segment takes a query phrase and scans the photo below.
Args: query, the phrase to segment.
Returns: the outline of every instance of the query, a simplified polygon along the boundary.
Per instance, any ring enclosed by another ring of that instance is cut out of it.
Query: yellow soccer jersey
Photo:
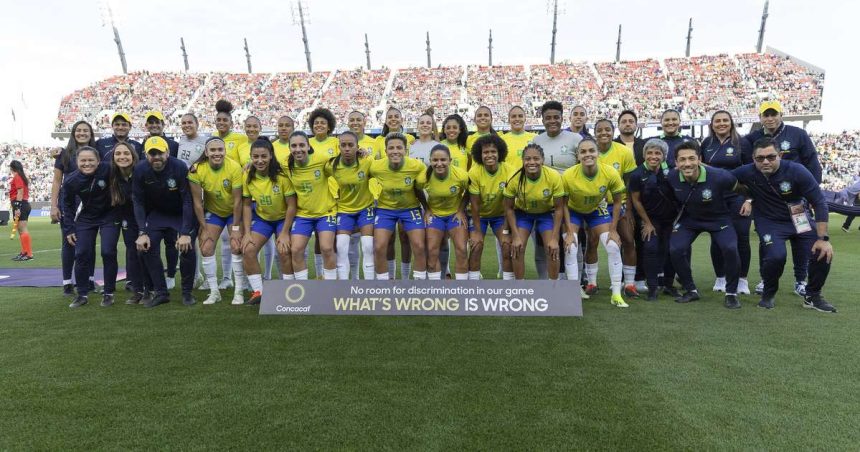
[[[387,159],[373,161],[370,168],[370,176],[379,180],[382,186],[382,192],[379,197],[377,207],[394,210],[401,209],[410,209],[419,207],[419,202],[414,192],[414,188],[420,174],[426,171],[426,167],[424,163],[416,159],[407,157],[399,170],[392,170]]]
[[[204,195],[203,201],[204,211],[213,213],[222,217],[227,217],[233,213],[233,202],[232,189],[242,189],[242,169],[239,164],[229,159],[225,159],[223,165],[217,170],[212,169],[208,163],[202,163],[194,166],[194,172],[188,172],[188,180],[200,186]]]
[[[378,160],[386,159],[385,146],[385,136],[380,135],[376,137],[374,147],[374,158]],[[415,141],[415,137],[409,134],[405,134],[407,141],[407,147],[405,155],[408,156],[409,154],[409,146]]]
[[[240,160],[238,152],[240,145],[244,143],[248,143],[248,137],[241,133],[235,132],[231,132],[224,136],[223,137],[216,133],[215,136],[222,138],[225,142],[225,148],[227,157],[240,164]]]
[[[466,145],[467,151],[470,152],[472,148],[473,145],[478,138],[489,135],[491,133],[489,132],[484,133],[477,132],[470,134],[467,138]]]
[[[584,174],[582,165],[578,164],[566,170],[562,175],[563,187],[568,196],[568,207],[577,213],[588,214],[598,209],[604,201],[611,201],[614,195],[619,195],[625,192],[625,186],[617,171],[609,165],[598,162],[597,174],[590,178]]]
[[[498,167],[495,173],[491,173],[482,165],[474,164],[469,172],[469,193],[480,196],[481,200],[479,214],[481,218],[487,218],[496,217],[504,215],[504,204],[503,206],[504,193],[507,182],[513,174],[518,168],[505,163],[501,163]]]
[[[336,205],[328,184],[328,178],[325,174],[324,170],[328,160],[323,157],[327,152],[316,152],[309,157],[308,165],[302,166],[295,164],[292,170],[285,167],[284,171],[294,187],[297,197],[297,217],[310,218],[317,218],[334,214],[336,210]]]
[[[524,132],[517,134],[508,131],[500,136],[507,145],[507,155],[505,161],[516,168],[520,168],[522,165],[522,152],[526,145],[534,139],[538,135],[533,132]]]
[[[285,218],[286,210],[286,198],[296,194],[290,181],[287,177],[281,174],[277,176],[277,181],[272,181],[267,175],[261,175],[258,171],[252,180],[248,183],[248,172],[244,171],[242,176],[243,186],[243,197],[252,199],[256,204],[255,211],[258,216],[267,221],[276,221]]]
[[[283,143],[278,139],[272,142],[275,153],[276,159],[283,169],[287,166],[289,155],[290,157],[290,149],[289,142]]]
[[[337,212],[342,213],[356,213],[372,205],[374,200],[368,185],[369,179],[370,166],[374,160],[370,158],[363,158],[354,163],[350,166],[346,166],[341,160],[338,164],[335,170],[333,167],[334,160],[329,161],[325,166],[325,174],[337,182],[338,188]]]
[[[314,151],[314,155],[319,157],[321,156],[326,158],[324,159],[330,159],[340,154],[339,146],[339,141],[337,137],[331,136],[320,142],[315,136],[309,137],[309,142]]]
[[[544,165],[537,180],[531,180],[521,172],[509,179],[505,188],[504,197],[514,199],[516,209],[533,214],[539,214],[554,211],[554,199],[566,196],[563,186],[560,173]],[[520,179],[524,179],[522,183],[522,191],[520,191]]]
[[[359,149],[367,156],[375,158],[375,150],[376,140],[368,135],[362,135],[357,144]]]
[[[455,214],[461,206],[469,185],[469,180],[468,173],[463,169],[450,165],[447,177],[440,179],[432,172],[428,177],[426,171],[420,174],[418,181],[418,188],[426,191],[428,204],[434,216],[443,217]]]
[[[464,170],[468,170],[469,166],[470,155],[468,149],[461,148],[458,143],[450,141],[446,139],[441,141],[441,143],[447,146],[450,152],[452,160],[452,166],[460,168]]]
[[[232,157],[228,159],[238,163],[242,168],[246,167],[250,163],[251,159],[250,155],[251,147],[251,143],[247,141],[241,143],[236,147],[236,151]]]
[[[633,151],[624,145],[613,141],[609,149],[605,152],[599,152],[599,159],[600,163],[608,164],[616,170],[622,178],[627,174],[636,169],[636,165]],[[626,199],[626,193],[624,193],[621,198],[622,204]]]

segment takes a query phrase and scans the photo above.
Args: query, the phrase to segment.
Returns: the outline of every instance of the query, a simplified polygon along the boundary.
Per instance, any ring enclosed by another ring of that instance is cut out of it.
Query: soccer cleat
[[[748,281],[746,278],[740,278],[738,282],[738,286],[737,291],[738,294],[744,294],[749,295],[751,294]]]
[[[74,295],[74,285],[72,284],[67,284],[63,285],[63,295],[69,297],[75,296]]]
[[[23,253],[19,253],[19,254],[11,258],[12,261],[20,261],[21,259],[25,254]]]
[[[673,286],[663,287],[663,294],[668,295],[674,298],[678,298],[681,297],[681,294],[677,288]]]
[[[740,309],[741,305],[738,299],[737,295],[735,295],[729,294],[725,296],[725,307],[729,309]]]
[[[82,296],[78,295],[75,299],[69,306],[71,308],[78,308],[88,303],[88,299],[87,296]]]
[[[187,306],[191,306],[195,304],[196,304],[196,300],[194,298],[190,293],[187,293],[182,295],[182,301],[183,305]]]
[[[248,301],[247,304],[252,305],[258,305],[260,304],[262,295],[260,291],[256,291],[252,292],[251,296]]]
[[[775,306],[773,297],[765,298],[764,297],[758,302],[758,307],[764,308],[769,310],[774,309]]]
[[[641,293],[643,292],[647,292],[648,289],[646,281],[636,281],[635,283],[637,291]]]
[[[174,289],[176,284],[175,277],[167,277],[165,278],[166,286],[167,290],[171,290]]]
[[[697,290],[694,289],[686,292],[675,300],[678,303],[689,303],[695,301],[700,300],[700,296]]]
[[[812,309],[816,310],[820,312],[835,313],[837,312],[836,308],[819,295],[811,295],[806,297],[805,297],[803,305],[805,308]]]
[[[588,284],[585,289],[585,293],[590,296],[595,295],[598,293],[599,289],[597,285],[595,284]]]
[[[227,278],[224,278],[219,284],[218,288],[221,290],[225,290],[229,289],[233,287],[233,283],[231,279]]]
[[[35,259],[33,258],[35,257],[31,254],[32,255],[22,255],[20,259],[17,260],[21,261],[27,261]]]
[[[155,295],[149,302],[144,305],[148,308],[153,308],[158,306],[162,304],[168,303],[170,301],[168,295],[164,294],[165,295]]]
[[[102,301],[100,304],[101,307],[109,307],[113,305],[114,303],[114,295],[112,294],[104,294],[103,297]]]
[[[245,303],[244,298],[242,292],[236,292],[233,297],[232,302],[231,300],[231,305],[242,305]]]
[[[658,301],[658,292],[657,288],[653,288],[653,289],[649,288],[647,294],[648,292],[647,296],[646,301],[653,302]]]
[[[613,294],[611,297],[611,303],[617,307],[622,308],[626,308],[630,306],[624,301],[624,300],[621,294]]]
[[[580,285],[580,295],[582,300],[586,300],[590,298],[590,297]]]
[[[215,290],[211,290],[208,297],[207,298],[203,303],[203,305],[211,305],[221,301],[222,299],[220,292],[221,291]]]
[[[759,295],[763,294],[764,288],[764,283],[762,279],[755,287],[755,294]]]
[[[640,295],[635,284],[627,284],[624,288],[624,295],[629,298],[638,298],[641,296]]]
[[[798,296],[805,297],[806,295],[806,283],[803,281],[797,281],[796,283],[795,281],[794,291]]]
[[[716,279],[712,290],[715,292],[725,292],[726,290],[726,278],[724,277],[717,277]]]
[[[127,305],[134,305],[143,303],[143,299],[144,295],[142,292],[136,292],[125,303]]]

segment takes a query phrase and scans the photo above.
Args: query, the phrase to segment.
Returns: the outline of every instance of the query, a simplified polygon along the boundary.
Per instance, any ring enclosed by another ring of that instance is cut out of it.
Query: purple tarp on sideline
[[[62,284],[62,277],[60,269],[56,268],[31,268],[0,268],[0,287],[60,287]],[[103,268],[97,268],[95,272],[95,278],[98,283],[102,285],[103,279]],[[116,279],[122,281],[125,277],[125,271],[121,268]]]

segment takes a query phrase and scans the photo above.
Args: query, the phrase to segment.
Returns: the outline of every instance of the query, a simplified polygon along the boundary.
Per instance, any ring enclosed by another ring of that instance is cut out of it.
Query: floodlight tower
[[[109,1],[105,1],[102,5],[102,23],[103,27],[109,24],[113,31],[114,37],[114,41],[116,44],[122,67],[124,75],[128,73],[126,60],[120,36],[114,19],[112,7]]]
[[[311,54],[309,48],[309,46],[305,24],[311,24],[307,4],[302,5],[302,0],[298,0],[296,1],[298,13],[298,18],[296,15],[296,10],[291,2],[291,10],[293,18],[293,25],[301,24],[302,38],[304,45],[308,72],[312,72]],[[308,15],[307,20],[305,17],[306,13]]]
[[[248,43],[247,42],[247,38],[244,38],[244,48],[246,55],[247,65],[249,74],[252,73],[251,55],[249,51]]]
[[[492,53],[492,48],[493,50],[492,43],[493,40],[492,35],[492,29],[490,29],[489,32],[489,44],[488,48],[489,52],[489,67],[493,66]]]
[[[621,40],[622,26],[623,25],[619,24],[618,31],[618,35],[616,53],[615,61],[618,63],[620,62],[621,48]]]
[[[768,16],[769,16],[768,11],[769,4],[769,0],[766,0],[765,3],[761,19],[761,23],[756,47],[757,53],[761,53],[762,49],[765,31],[765,27]]]
[[[429,31],[427,31],[426,34],[426,43],[427,63],[427,67],[430,68],[432,67],[431,60],[431,49],[430,44]]]
[[[366,60],[367,70],[371,70],[371,65],[369,44],[368,39],[367,33],[365,33],[365,46]]]
[[[180,40],[181,44],[180,49],[182,50],[182,54],[183,58],[185,71],[188,72],[189,70],[189,66],[188,57],[183,37],[181,37]]]
[[[557,0],[552,0],[552,14],[553,18],[552,29],[551,52],[550,59],[550,64],[554,64],[555,62],[556,41],[557,31],[557,19],[559,14],[564,14],[564,5],[561,6],[561,11]],[[547,3],[547,9],[549,12],[549,3]]]
[[[690,18],[689,21],[688,29],[688,33],[686,41],[686,50],[685,54],[688,59],[690,56],[691,46],[692,30],[693,32],[692,22],[692,18]]]

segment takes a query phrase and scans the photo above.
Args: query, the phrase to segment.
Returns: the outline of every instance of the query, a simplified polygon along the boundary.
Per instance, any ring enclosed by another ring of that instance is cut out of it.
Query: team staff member
[[[374,249],[376,276],[378,280],[389,280],[388,259],[389,246],[397,224],[400,223],[408,239],[408,243],[415,258],[413,272],[414,279],[426,279],[425,225],[421,208],[425,201],[423,191],[417,189],[416,183],[419,176],[427,169],[421,161],[406,156],[408,139],[403,134],[391,133],[386,138],[386,159],[376,160],[371,164],[369,176],[378,180],[382,188],[378,200],[374,228]]]
[[[277,124],[277,138],[272,142],[275,152],[275,156],[281,166],[286,167],[290,153],[289,140],[290,135],[295,131],[295,122],[291,117],[284,115],[279,118]]]
[[[755,142],[753,152],[754,165],[745,165],[733,171],[753,199],[752,212],[762,244],[762,275],[764,279],[764,289],[759,306],[771,310],[787,256],[785,242],[790,239],[793,247],[806,251],[809,262],[809,281],[804,299],[804,307],[824,312],[836,312],[835,308],[822,297],[821,292],[828,275],[833,254],[833,249],[828,237],[828,209],[817,182],[812,174],[801,164],[781,159],[777,141],[767,136]],[[809,205],[814,210],[814,220],[810,216]],[[745,203],[745,212],[749,213],[750,205]]]
[[[647,141],[643,148],[646,161],[630,174],[628,189],[631,201],[641,221],[641,233],[636,235],[641,236],[643,249],[642,254],[647,285],[647,301],[657,301],[659,287],[659,276],[662,270],[664,278],[664,293],[677,297],[681,296],[673,286],[674,271],[668,258],[669,246],[673,222],[678,212],[672,189],[666,181],[669,170],[666,160],[668,145],[660,139],[652,138]]]
[[[289,227],[296,212],[295,193],[289,180],[283,172],[275,156],[272,143],[265,139],[258,139],[251,146],[251,164],[245,171],[243,178],[243,230],[241,247],[243,254],[244,269],[253,292],[247,303],[254,305],[259,304],[262,298],[263,286],[258,257],[259,251],[273,234],[277,234],[277,251],[281,266],[283,279],[295,279],[290,261],[290,246]],[[243,276],[237,273],[235,277],[237,284],[236,290],[240,292]]]
[[[11,204],[14,220],[16,224],[22,251],[15,257],[11,260],[20,261],[27,261],[33,259],[33,255],[31,238],[27,228],[27,225],[31,208],[29,201],[29,182],[21,162],[17,160],[13,160],[10,164],[11,181],[9,185],[9,197]]]
[[[151,308],[170,301],[164,274],[164,267],[160,254],[161,240],[173,239],[180,254],[180,267],[183,305],[189,306],[195,303],[191,293],[193,286],[196,269],[196,253],[194,243],[196,232],[193,217],[193,203],[187,180],[188,169],[185,164],[167,154],[169,150],[167,142],[160,137],[151,137],[144,144],[148,160],[141,162],[135,167],[132,178],[132,194],[136,221],[140,228],[139,236],[136,242],[138,251],[143,253],[143,259],[150,277],[153,283],[154,297],[146,306]]]
[[[589,235],[597,236],[607,253],[612,295],[610,303],[621,308],[629,307],[621,296],[622,273],[621,240],[617,232],[625,186],[618,172],[611,166],[600,161],[597,145],[593,138],[586,137],[578,144],[577,155],[580,163],[566,170],[562,175],[562,184],[564,192],[568,194],[567,211],[564,215],[566,234],[564,242],[566,272],[568,279],[578,280],[577,243],[578,230],[584,225],[589,228]],[[612,202],[614,209],[608,209],[606,202]]]
[[[679,303],[687,303],[701,299],[694,283],[690,263],[690,252],[692,243],[701,232],[709,232],[712,242],[719,243],[725,265],[727,282],[726,287],[725,306],[730,309],[739,309],[740,305],[737,296],[737,287],[740,263],[737,248],[737,236],[732,225],[730,211],[725,199],[726,195],[737,187],[737,180],[730,172],[717,168],[706,168],[701,162],[701,151],[696,141],[686,141],[675,147],[675,161],[678,167],[669,172],[667,179],[680,206],[678,217],[674,223],[669,250],[672,263],[685,290],[684,294],[675,301]]]
[[[493,120],[492,116],[492,112],[488,106],[480,106],[475,110],[474,117],[474,121],[476,128],[476,132],[468,136],[466,144],[466,150],[471,149],[474,143],[477,139],[490,134],[497,134],[492,125]]]
[[[71,134],[67,146],[60,151],[55,158],[51,194],[51,217],[52,223],[60,223],[62,216],[62,207],[60,203],[62,182],[72,173],[77,170],[77,149],[86,146],[96,148],[93,129],[87,121],[77,121],[71,128]],[[74,286],[72,282],[72,274],[74,266],[74,248],[68,243],[61,227],[61,260],[63,284],[63,292],[65,296],[74,296]],[[95,287],[92,282],[91,290]]]
[[[532,143],[523,150],[523,166],[515,172],[506,185],[504,193],[505,199],[504,203],[507,222],[512,228],[513,238],[511,249],[513,267],[516,279],[521,280],[525,278],[525,268],[524,257],[528,238],[534,229],[542,238],[545,255],[548,259],[547,272],[550,279],[558,279],[559,267],[559,238],[563,214],[565,193],[563,187],[560,174],[555,170],[544,165],[545,160],[543,150],[539,145]]]
[[[667,163],[669,167],[675,168],[675,163],[674,159],[675,155],[674,149],[684,142],[694,140],[694,139],[680,133],[681,129],[680,114],[676,109],[666,109],[661,116],[661,123],[662,131],[661,135],[652,138],[659,138],[666,142],[669,147]]]
[[[582,138],[590,137],[592,136],[589,132],[587,126],[587,111],[582,105],[575,105],[571,111],[571,125],[569,130],[577,134]]]
[[[118,143],[113,150],[109,183],[111,204],[115,208],[116,218],[120,225],[124,244],[125,244],[126,272],[128,282],[133,294],[125,303],[129,305],[148,302],[151,298],[149,289],[153,283],[146,277],[147,273],[137,250],[135,243],[139,235],[139,228],[136,222],[132,200],[132,177],[134,168],[138,162],[137,152],[128,143]]]
[[[538,135],[532,132],[525,131],[525,111],[522,107],[517,105],[511,108],[508,113],[508,122],[511,130],[500,135],[507,145],[508,153],[507,157],[505,161],[516,168],[522,167],[522,149]]]
[[[644,153],[644,149],[645,140],[637,136],[638,126],[638,118],[635,112],[631,110],[624,110],[619,114],[617,125],[619,134],[614,141],[624,145],[632,150],[637,167],[643,165],[645,160]],[[640,230],[642,226],[641,218],[634,215],[633,237],[636,250],[636,271],[635,278],[637,292],[643,292],[647,290],[647,285],[645,281],[645,272],[644,265],[642,235],[635,232]]]
[[[442,269],[439,257],[443,241],[447,241],[446,236],[450,235],[455,247],[455,280],[468,280],[468,265],[467,248],[468,232],[465,211],[465,195],[469,185],[469,178],[466,170],[453,166],[451,162],[450,151],[446,145],[438,144],[430,151],[430,166],[420,174],[417,185],[418,190],[425,190],[427,194],[427,203],[424,213],[424,219],[427,226],[426,232],[428,279],[441,280]]]
[[[204,152],[207,137],[199,133],[199,122],[197,117],[192,113],[184,113],[180,119],[180,124],[183,135],[180,138],[178,145],[177,158],[185,163],[189,167],[199,159]]]
[[[100,160],[107,161],[106,156],[114,147],[118,142],[127,142],[133,145],[138,154],[140,159],[144,158],[143,153],[143,149],[140,142],[129,139],[129,135],[131,128],[131,119],[129,115],[121,112],[117,112],[112,116],[111,125],[113,132],[113,136],[102,138],[96,141],[96,148],[100,155]]]
[[[193,199],[194,212],[199,225],[198,238],[203,270],[210,292],[203,304],[208,305],[221,301],[217,277],[217,264],[215,254],[215,243],[225,227],[229,227],[231,265],[234,270],[238,266],[241,274],[242,256],[240,247],[242,236],[242,167],[234,161],[226,158],[226,146],[222,139],[214,137],[207,141],[204,154],[190,167],[188,178]],[[241,282],[234,293],[232,304],[236,305],[244,303]],[[227,274],[229,267],[224,267],[223,271]]]
[[[783,160],[794,161],[801,164],[808,169],[819,185],[822,181],[822,170],[816,148],[806,131],[800,128],[783,123],[783,106],[777,101],[766,101],[759,105],[759,117],[763,128],[752,132],[745,137],[751,147],[759,138],[768,137],[774,140]],[[805,296],[805,282],[807,275],[808,251],[792,247],[792,251],[795,279],[795,292],[801,296]],[[764,287],[760,285],[756,289],[757,294]]]
[[[503,280],[514,280],[514,275],[511,261],[510,238],[510,230],[506,226],[504,203],[504,192],[507,182],[518,168],[506,162],[508,154],[508,148],[504,140],[497,135],[491,135],[477,139],[472,148],[472,159],[476,164],[469,171],[469,194],[472,228],[470,236],[471,252],[469,259],[469,279],[476,280],[481,279],[481,261],[485,236],[488,228],[491,227],[501,251],[498,257]]]
[[[114,295],[117,272],[117,252],[116,248],[119,232],[115,212],[111,204],[109,184],[110,163],[100,163],[99,151],[86,146],[78,149],[77,158],[77,171],[64,180],[62,205],[64,210],[62,226],[68,242],[75,247],[77,298],[68,306],[75,309],[88,303],[89,277],[95,264],[95,252],[96,236],[101,235],[101,252],[104,269],[104,293],[101,306],[108,307],[114,303]],[[80,211],[76,214],[76,196],[81,202]]]
[[[732,116],[726,111],[722,110],[714,113],[711,118],[709,136],[702,141],[703,160],[706,165],[730,171],[741,166],[752,162],[751,149],[747,141],[738,135]],[[739,257],[741,261],[740,275],[738,287],[738,294],[750,294],[747,276],[749,269],[751,257],[750,239],[751,217],[739,214],[745,199],[737,193],[730,193],[726,200],[731,211],[732,221],[737,236]],[[718,245],[712,242],[710,252],[716,276],[713,291],[724,292],[726,283],[724,263]]]

